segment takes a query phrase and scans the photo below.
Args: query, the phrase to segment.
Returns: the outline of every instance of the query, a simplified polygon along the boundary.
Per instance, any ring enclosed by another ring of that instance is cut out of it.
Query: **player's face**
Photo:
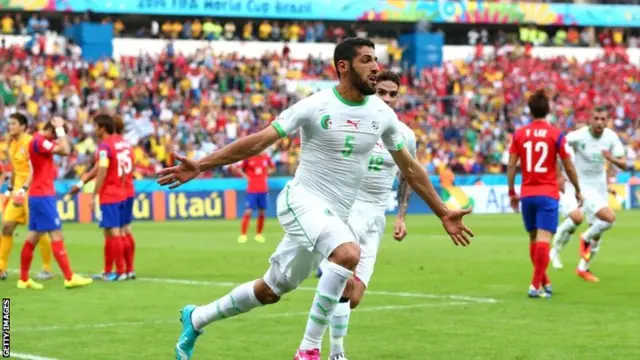
[[[15,136],[19,135],[23,132],[23,128],[17,120],[13,118],[9,118],[8,123],[8,129],[9,133],[11,136]]]
[[[397,101],[398,101],[399,89],[398,85],[392,81],[386,80],[380,82],[376,84],[376,95],[392,108],[395,108]]]
[[[608,119],[607,112],[603,111],[601,112],[593,111],[590,125],[590,129],[592,134],[597,137],[601,136],[606,126]]]
[[[350,63],[348,74],[349,80],[352,86],[364,95],[371,95],[375,94],[376,76],[379,71],[377,60],[374,49],[367,46],[362,46],[357,49],[356,55]]]

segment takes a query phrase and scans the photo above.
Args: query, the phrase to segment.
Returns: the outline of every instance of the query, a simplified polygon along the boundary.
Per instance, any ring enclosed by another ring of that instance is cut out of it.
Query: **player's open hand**
[[[580,208],[583,206],[584,201],[583,197],[580,192],[576,192],[575,195],[579,209]]]
[[[406,225],[404,221],[400,219],[396,219],[395,226],[394,224],[394,229],[393,238],[398,241],[402,241],[406,236],[407,234]]]
[[[463,217],[471,213],[472,209],[470,208],[460,210],[451,210],[444,216],[441,219],[442,224],[456,246],[460,245],[465,246],[469,245],[471,241],[469,238],[474,236],[473,232],[463,223]]]
[[[519,196],[515,195],[511,195],[513,196],[510,196],[510,205],[514,212],[519,213],[520,209],[519,205],[520,201],[520,200]]]
[[[198,176],[200,170],[197,162],[179,154],[174,154],[175,158],[181,163],[179,165],[163,169],[157,173],[158,183],[163,186],[169,186],[170,189],[174,189]]]

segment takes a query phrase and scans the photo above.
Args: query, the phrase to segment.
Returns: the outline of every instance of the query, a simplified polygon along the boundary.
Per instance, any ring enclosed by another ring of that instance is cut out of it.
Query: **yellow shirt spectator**
[[[301,27],[296,23],[293,23],[289,28],[289,38],[292,42],[296,42],[299,41],[301,31]]]
[[[5,15],[2,19],[1,25],[2,29],[3,34],[13,34],[14,32],[14,21],[9,15]]]
[[[172,33],[173,29],[173,24],[169,21],[167,21],[163,23],[161,29],[162,33],[167,37],[170,37]]]
[[[28,100],[30,101],[27,101],[27,106],[26,108],[28,113],[32,115],[32,116],[36,116],[37,115],[39,110],[38,103],[32,100]]]
[[[268,40],[271,35],[272,31],[272,27],[267,21],[263,21],[260,25],[258,30],[259,32],[259,36],[261,40]]]
[[[179,21],[175,21],[172,25],[171,28],[172,36],[175,38],[179,37],[180,33],[182,32],[183,26]]]
[[[117,36],[119,36],[125,28],[124,24],[121,19],[117,19],[114,24],[114,34]]]
[[[202,25],[200,21],[196,19],[192,24],[191,30],[192,34],[192,36],[194,39],[198,39],[201,37],[202,33]]]
[[[253,35],[253,25],[250,21],[243,26],[243,39],[246,40],[251,40]]]

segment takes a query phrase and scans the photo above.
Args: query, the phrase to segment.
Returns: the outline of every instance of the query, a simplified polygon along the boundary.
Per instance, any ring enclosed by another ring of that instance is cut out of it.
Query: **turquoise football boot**
[[[194,327],[191,320],[191,316],[196,307],[195,305],[187,305],[180,310],[181,316],[180,320],[182,324],[182,330],[175,349],[176,360],[191,360],[196,340],[203,331],[197,331]]]

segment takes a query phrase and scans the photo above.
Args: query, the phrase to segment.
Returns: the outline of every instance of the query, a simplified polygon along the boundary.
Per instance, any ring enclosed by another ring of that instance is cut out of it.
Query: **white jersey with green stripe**
[[[381,139],[385,148],[391,151],[398,151],[405,147],[404,137],[402,133],[402,124],[392,109],[376,96],[367,96],[364,101],[358,103],[343,99],[334,87],[317,93],[300,101],[280,114],[272,124],[282,137],[290,135],[300,128],[301,144],[300,162],[293,180],[299,184],[306,190],[325,200],[342,219],[346,220],[355,200],[368,166],[370,156],[377,142]]]
[[[591,187],[600,191],[606,191],[607,186],[606,167],[606,161],[602,153],[605,150],[610,151],[613,157],[619,158],[625,156],[625,149],[619,137],[613,130],[606,128],[600,137],[593,137],[588,126],[585,126],[577,130],[570,132],[566,137],[567,144],[575,151],[575,166],[581,188]]]
[[[356,202],[370,204],[376,210],[371,213],[384,213],[389,199],[388,198],[392,189],[394,181],[399,171],[390,153],[384,147],[382,142],[378,142],[375,147],[369,159],[366,174],[358,193]],[[402,122],[401,124],[402,131],[407,149],[414,158],[416,153],[416,140],[414,131]]]

